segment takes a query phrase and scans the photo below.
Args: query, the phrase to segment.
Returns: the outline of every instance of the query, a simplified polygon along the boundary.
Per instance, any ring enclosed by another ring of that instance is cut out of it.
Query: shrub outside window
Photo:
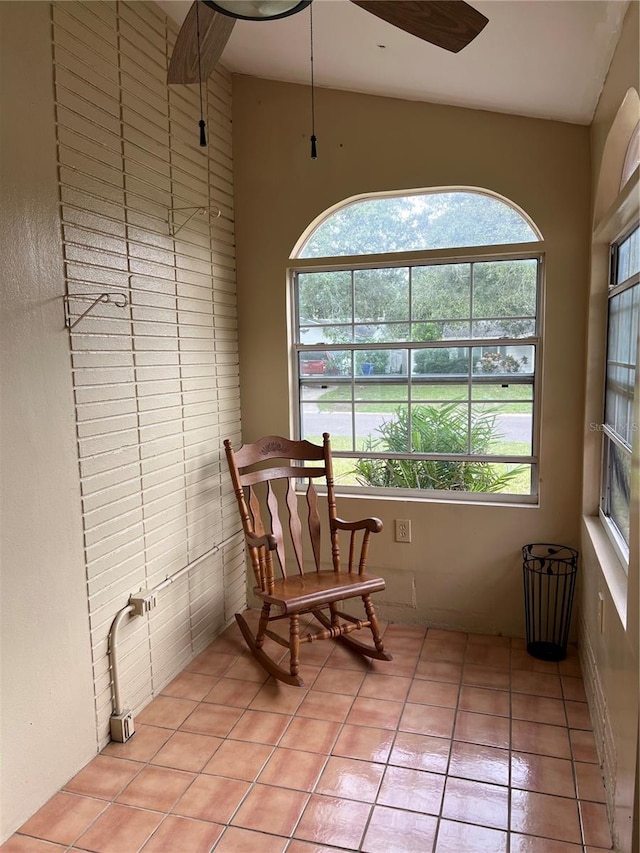
[[[378,198],[352,203],[327,217],[302,244],[292,275],[298,436],[317,442],[324,431],[331,432],[337,484],[344,490],[413,495],[438,492],[445,496],[534,501],[537,493],[537,376],[540,353],[540,315],[542,264],[540,238],[523,215],[500,199],[477,192],[450,191]],[[358,257],[361,240],[369,256],[378,245],[375,257],[341,260],[345,253]]]

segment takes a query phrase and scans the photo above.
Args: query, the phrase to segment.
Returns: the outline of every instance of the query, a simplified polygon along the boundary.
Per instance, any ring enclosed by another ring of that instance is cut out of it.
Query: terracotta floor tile
[[[565,703],[560,699],[513,693],[511,697],[512,718],[563,726],[567,726]]]
[[[291,835],[309,799],[309,794],[303,792],[260,784],[256,784],[245,799],[232,820],[232,825],[253,830],[287,837]]]
[[[163,814],[117,804],[111,804],[88,830],[81,837],[76,843],[75,847],[95,853],[137,853],[163,819]]]
[[[294,834],[296,838],[344,848],[358,851],[372,808],[369,804],[319,795],[312,795]]]
[[[574,701],[586,702],[586,695],[582,678],[563,675],[560,678],[562,688],[562,692],[565,700]]]
[[[420,657],[424,660],[437,661],[445,661],[455,663],[463,663],[465,656],[466,644],[459,643],[453,644],[446,639],[442,639],[432,638],[428,636],[424,643]]]
[[[451,737],[455,715],[455,709],[407,703],[398,726],[399,730],[420,734],[424,734],[447,738]]]
[[[384,638],[409,638],[423,642],[428,632],[425,627],[417,625],[407,625],[400,623],[389,623],[386,627],[383,634]]]
[[[171,737],[152,759],[151,764],[191,772],[200,772],[220,745],[224,742],[221,738],[181,731],[174,733]]]
[[[453,741],[451,749],[451,757],[448,772],[450,777],[458,777],[481,782],[503,785],[509,785],[509,750],[459,741]]]
[[[283,853],[289,839],[236,827],[227,827],[222,838],[215,848],[215,853],[253,853]]]
[[[210,676],[221,676],[225,674],[233,663],[235,663],[239,654],[232,654],[220,652],[212,648],[208,648],[195,658],[186,668],[186,672],[192,672]]]
[[[314,689],[329,693],[337,693],[343,695],[347,695],[356,696],[364,680],[364,672],[344,669],[336,669],[325,667],[318,676],[314,684]]]
[[[265,744],[231,740],[225,740],[205,767],[203,772],[208,774],[251,782],[254,781],[265,765],[273,751],[273,747]]]
[[[373,803],[376,797],[384,771],[383,765],[365,761],[337,756],[331,756],[328,761],[316,786],[315,793],[346,799],[351,799]]]
[[[361,850],[365,853],[416,853],[416,851],[431,851],[434,843],[437,825],[437,819],[433,816],[393,809],[382,806],[375,806]]]
[[[223,738],[227,736],[244,712],[240,709],[212,704],[202,703],[191,713],[181,726],[182,731],[202,734],[213,737]]]
[[[87,796],[110,800],[119,794],[124,788],[142,769],[144,765],[138,762],[98,755],[89,764],[67,783],[64,790]]]
[[[263,684],[269,676],[259,663],[248,653],[243,653],[225,672],[225,677],[248,681]]]
[[[275,745],[280,739],[292,719],[289,715],[260,711],[247,710],[232,729],[230,735],[232,739]]]
[[[67,847],[23,835],[15,834],[7,839],[0,847],[1,853],[65,853]]]
[[[467,646],[469,634],[465,632],[438,628],[433,628],[429,627],[427,631],[427,638],[434,639],[445,640],[452,644]]]
[[[388,759],[393,741],[394,731],[364,726],[357,726],[345,724],[331,752],[335,755],[375,762],[384,762]]]
[[[513,790],[511,804],[511,827],[512,831],[544,837],[574,843],[579,843],[581,839],[577,804],[577,800],[527,791]]]
[[[201,701],[206,694],[211,690],[217,679],[216,677],[192,672],[182,672],[174,679],[161,691],[162,695]]]
[[[387,676],[375,673],[366,674],[358,695],[364,697],[379,698],[389,700],[405,701],[412,683],[412,678],[396,676]]]
[[[253,700],[261,688],[259,683],[237,679],[225,678],[221,678],[217,682],[207,694],[204,698],[203,702],[218,704],[235,707],[247,708]]]
[[[472,686],[493,688],[505,690],[510,690],[511,674],[509,670],[505,669],[498,669],[465,662],[462,672],[462,683]]]
[[[287,685],[275,680],[270,680],[261,687],[249,706],[251,710],[272,711],[282,714],[293,714],[304,699],[307,691],[298,687]]]
[[[503,748],[509,748],[509,720],[502,717],[463,711],[459,711],[456,717],[453,739],[482,745]]]
[[[169,814],[142,849],[143,853],[177,853],[177,851],[189,851],[189,853],[209,853],[225,827],[218,824],[191,819]]]
[[[576,776],[577,795],[579,799],[605,803],[606,801],[604,785],[602,773],[598,764],[580,762],[574,760],[574,765]]]
[[[415,672],[419,658],[414,655],[406,655],[390,650],[393,655],[393,661],[388,661],[371,659],[368,666],[368,670],[373,673],[391,676],[407,677],[412,678]]]
[[[608,849],[611,847],[611,837],[606,807],[603,803],[580,801],[579,806],[581,817],[585,844],[596,847],[602,847]]]
[[[406,768],[389,766],[386,770],[377,800],[379,804],[421,813],[438,815],[441,806],[445,780],[444,776],[429,772]]]
[[[171,697],[160,695],[150,702],[136,718],[136,723],[140,723],[172,729],[177,729],[197,706],[196,701]]]
[[[507,833],[503,831],[449,820],[441,820],[438,829],[438,838],[434,853],[507,853]]]
[[[510,649],[511,647],[511,638],[500,635],[493,634],[473,633],[468,633],[468,645],[482,645]]]
[[[355,725],[371,726],[377,728],[396,729],[403,710],[403,702],[357,696],[346,719],[347,723]]]
[[[389,636],[385,635],[384,639],[385,649],[394,655],[405,656],[413,656],[417,658],[421,651],[423,644],[423,638],[408,636]]]
[[[415,680],[412,685],[408,695],[408,702],[453,708],[457,707],[459,688],[458,684],[425,680]]]
[[[389,759],[389,764],[396,766],[419,770],[425,770],[438,773],[446,773],[451,743],[450,739],[404,732],[398,732]]]
[[[283,747],[323,754],[330,753],[340,731],[341,726],[337,722],[300,717],[295,717],[278,745]]]
[[[355,670],[361,672],[367,672],[370,668],[370,660],[356,652],[351,650],[346,646],[336,642],[331,653],[325,664],[331,668]]]
[[[236,658],[246,652],[247,646],[239,630],[234,625],[232,630],[228,630],[212,641],[205,651],[211,654],[220,654],[232,656]]]
[[[309,792],[313,790],[318,779],[327,761],[327,755],[286,748],[276,748],[259,776],[258,781],[262,784]]]
[[[174,804],[182,795],[196,777],[195,774],[163,767],[149,766],[144,767],[141,771],[117,798],[117,802],[145,809],[168,812]]]
[[[518,752],[513,752],[511,759],[511,785],[515,788],[566,797],[575,797],[575,788],[572,761],[544,755]]]
[[[517,752],[534,753],[562,758],[570,758],[571,754],[567,729],[559,726],[553,726],[546,724],[527,721],[512,720],[512,748]]]
[[[562,692],[560,679],[558,675],[514,670],[511,676],[511,688],[514,693],[519,693],[558,699],[562,699]]]
[[[466,779],[448,778],[446,782],[442,812],[443,817],[453,820],[469,822],[496,829],[508,829],[509,791],[507,787],[489,784]]]
[[[510,853],[583,853],[582,845],[577,845],[562,841],[554,840],[547,838],[539,838],[534,836],[517,834],[512,832],[510,835]]]
[[[445,682],[458,684],[462,676],[462,663],[456,663],[444,661],[435,661],[420,659],[418,662],[415,674],[416,678],[424,678],[428,680]]]
[[[336,847],[328,847],[318,843],[295,840],[294,838],[287,849],[287,853],[336,853]]]
[[[460,690],[460,695],[458,704],[459,710],[470,711],[493,715],[509,717],[510,713],[510,694],[506,691],[463,685]]]
[[[40,809],[20,828],[19,832],[25,835],[35,836],[42,839],[66,845],[72,844],[107,807],[107,803],[103,800],[68,793],[60,792],[51,799]]]
[[[542,660],[535,657],[528,653],[525,649],[519,650],[512,647],[511,662],[511,666],[512,670],[520,670],[531,671],[555,675],[559,675],[559,668],[557,663]]]
[[[583,702],[578,702],[567,700],[565,703],[566,713],[569,727],[572,729],[579,729],[591,731],[593,727],[591,721],[588,705]]]
[[[338,694],[327,693],[311,688],[296,711],[297,717],[305,717],[340,722],[345,720],[353,703],[355,697],[350,695],[343,696]]]
[[[172,735],[172,731],[168,729],[141,724],[140,725],[137,718],[135,722],[136,729],[133,737],[129,739],[126,743],[110,742],[101,751],[102,755],[145,762],[149,761],[168,740]]]
[[[500,669],[509,669],[511,660],[511,653],[509,647],[502,647],[490,645],[474,644],[469,643],[466,648],[464,660],[465,664],[476,665]]]
[[[558,667],[560,674],[575,677],[582,678],[581,668],[579,658],[577,656],[570,656],[559,662]]]
[[[577,730],[570,729],[569,736],[571,744],[571,750],[574,761],[578,761],[598,764],[598,757],[593,732],[589,731]]]
[[[175,814],[223,824],[228,823],[250,788],[249,783],[243,781],[204,775],[199,775],[172,810]]]

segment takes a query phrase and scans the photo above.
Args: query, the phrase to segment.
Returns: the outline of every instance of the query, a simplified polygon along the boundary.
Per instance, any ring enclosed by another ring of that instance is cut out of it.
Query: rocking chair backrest
[[[334,570],[339,570],[338,539],[332,523],[336,516],[329,434],[324,433],[322,447],[304,440],[294,441],[278,436],[267,436],[252,444],[247,444],[234,451],[229,440],[224,442],[227,459],[245,533],[250,539],[268,536],[271,543],[271,549],[276,551],[283,577],[287,577],[285,535],[286,530],[296,561],[298,574],[304,574],[303,545],[303,521],[300,517],[296,481],[307,478],[306,503],[306,519],[316,571],[320,570],[320,533],[321,527],[314,479],[326,484]],[[264,569],[267,548],[257,543],[249,548],[257,584],[263,591],[267,591],[268,575]]]

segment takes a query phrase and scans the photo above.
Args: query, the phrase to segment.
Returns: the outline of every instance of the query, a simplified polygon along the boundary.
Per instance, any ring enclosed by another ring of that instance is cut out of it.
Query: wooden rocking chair
[[[264,602],[255,636],[242,614],[236,614],[236,619],[251,652],[268,673],[287,684],[303,686],[299,673],[299,644],[334,637],[362,655],[381,660],[391,660],[382,643],[371,595],[386,588],[384,578],[365,574],[370,534],[381,532],[382,523],[377,517],[348,522],[337,517],[334,490],[329,434],[325,433],[323,446],[270,435],[234,451],[228,439],[224,445],[256,581],[255,594]],[[328,522],[333,570],[322,570],[320,558],[321,525],[314,479],[321,479],[327,487]],[[304,572],[303,549],[303,523],[298,513],[298,503],[304,499],[296,493],[296,481],[308,480],[306,494],[308,533],[304,537],[311,549],[315,571]],[[290,650],[289,672],[271,658],[263,648],[267,637]],[[338,609],[338,602],[359,596],[364,604],[365,618],[360,620]],[[311,613],[322,626],[321,630],[300,635],[300,616]],[[339,548],[339,531],[349,533],[348,565],[343,569]],[[271,622],[289,618],[288,640],[267,627]],[[371,629],[373,646],[363,643],[348,635],[361,628]],[[292,554],[297,565],[295,574],[287,575],[285,550]],[[279,565],[279,577],[274,574],[274,563]],[[279,610],[270,616],[273,605]],[[285,549],[285,529],[288,541]]]

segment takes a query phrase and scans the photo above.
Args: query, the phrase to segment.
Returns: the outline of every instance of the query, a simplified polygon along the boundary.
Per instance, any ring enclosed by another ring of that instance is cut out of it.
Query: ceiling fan
[[[220,58],[237,20],[267,21],[282,18],[299,12],[310,5],[313,0],[215,0],[195,0],[191,7],[179,32],[169,66],[168,83],[181,84],[194,83],[208,79]],[[487,18],[463,0],[350,0],[355,4],[390,24],[441,48],[456,53],[468,45],[482,30],[488,22]]]

